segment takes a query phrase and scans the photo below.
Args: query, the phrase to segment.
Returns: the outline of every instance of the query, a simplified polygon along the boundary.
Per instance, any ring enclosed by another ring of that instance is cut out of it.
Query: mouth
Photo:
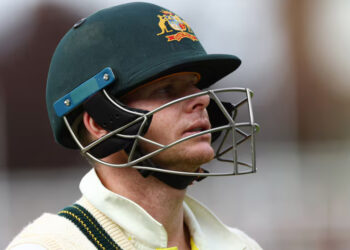
[[[194,123],[188,128],[184,131],[183,136],[184,137],[185,137],[202,132],[203,131],[210,129],[211,125],[210,125],[209,121],[199,121],[201,122],[196,122]],[[211,136],[211,134],[209,133],[201,136]]]

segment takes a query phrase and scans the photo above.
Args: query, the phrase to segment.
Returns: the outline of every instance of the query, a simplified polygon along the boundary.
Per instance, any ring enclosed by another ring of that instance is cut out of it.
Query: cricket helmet
[[[49,118],[55,139],[58,143],[68,148],[79,148],[85,153],[96,160],[116,151],[123,149],[133,152],[135,148],[135,136],[130,140],[132,134],[137,133],[137,140],[146,132],[151,120],[153,113],[148,111],[132,109],[119,102],[118,98],[132,90],[149,82],[164,76],[180,72],[196,72],[201,76],[197,86],[201,89],[207,88],[239,67],[241,62],[235,55],[217,54],[207,54],[192,29],[187,22],[173,12],[154,4],[137,2],[125,4],[105,9],[79,21],[69,30],[59,43],[52,58],[47,79],[46,99]],[[71,125],[83,110],[87,111],[101,126],[112,132],[104,138],[87,148],[80,144],[75,135]],[[214,92],[207,92],[214,100],[214,113],[221,110],[223,114],[215,119],[211,117],[211,122],[222,120],[233,125],[232,115],[235,107],[231,105],[231,111],[227,112],[228,104],[220,106]],[[256,130],[257,126],[252,119],[248,125],[252,127],[252,133],[244,137],[252,137]],[[245,101],[250,103],[251,91],[247,89],[239,89],[247,95]],[[130,162],[127,166],[141,162]],[[112,140],[117,140],[117,148]],[[138,122],[132,122],[138,118]],[[124,129],[122,134],[120,127]]]

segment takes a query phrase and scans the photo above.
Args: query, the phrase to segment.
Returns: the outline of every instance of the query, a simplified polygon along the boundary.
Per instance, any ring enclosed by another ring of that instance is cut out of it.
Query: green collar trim
[[[69,220],[73,222],[80,230],[96,247],[96,248],[101,250],[112,249],[122,250],[122,248],[115,242],[113,240],[97,221],[86,209],[81,206],[77,204],[73,204],[73,205],[65,208],[58,213],[58,215],[64,217]]]

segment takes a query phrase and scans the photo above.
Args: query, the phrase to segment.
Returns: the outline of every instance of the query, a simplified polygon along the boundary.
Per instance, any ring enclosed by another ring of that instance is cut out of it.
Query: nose
[[[189,99],[187,104],[186,107],[186,111],[189,112],[198,111],[206,109],[209,104],[210,100],[210,99],[209,95],[202,95],[192,98]],[[194,87],[194,89],[192,93],[193,94],[201,92],[201,90],[196,87]]]

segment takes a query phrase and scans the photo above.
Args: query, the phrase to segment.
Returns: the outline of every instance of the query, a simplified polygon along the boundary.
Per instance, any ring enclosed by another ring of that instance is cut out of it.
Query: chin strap
[[[179,175],[173,174],[154,171],[146,170],[142,169],[138,169],[139,173],[145,178],[150,177],[148,176],[153,176],[164,183],[176,189],[181,190],[185,189],[195,181],[200,181],[206,178],[205,176],[193,176]],[[154,168],[160,168],[160,167],[153,163],[150,159],[147,159],[141,163],[143,164],[141,165],[150,166]],[[199,173],[208,173],[208,171],[204,169],[200,168],[196,171]]]
[[[140,174],[145,178],[151,175],[169,186],[170,186],[176,189],[181,190],[185,189],[190,185],[192,185],[194,181],[200,181],[207,177],[197,176],[188,176],[171,174],[153,171],[145,170],[139,170]],[[209,172],[203,169],[199,169],[199,172],[207,172],[205,173]]]

